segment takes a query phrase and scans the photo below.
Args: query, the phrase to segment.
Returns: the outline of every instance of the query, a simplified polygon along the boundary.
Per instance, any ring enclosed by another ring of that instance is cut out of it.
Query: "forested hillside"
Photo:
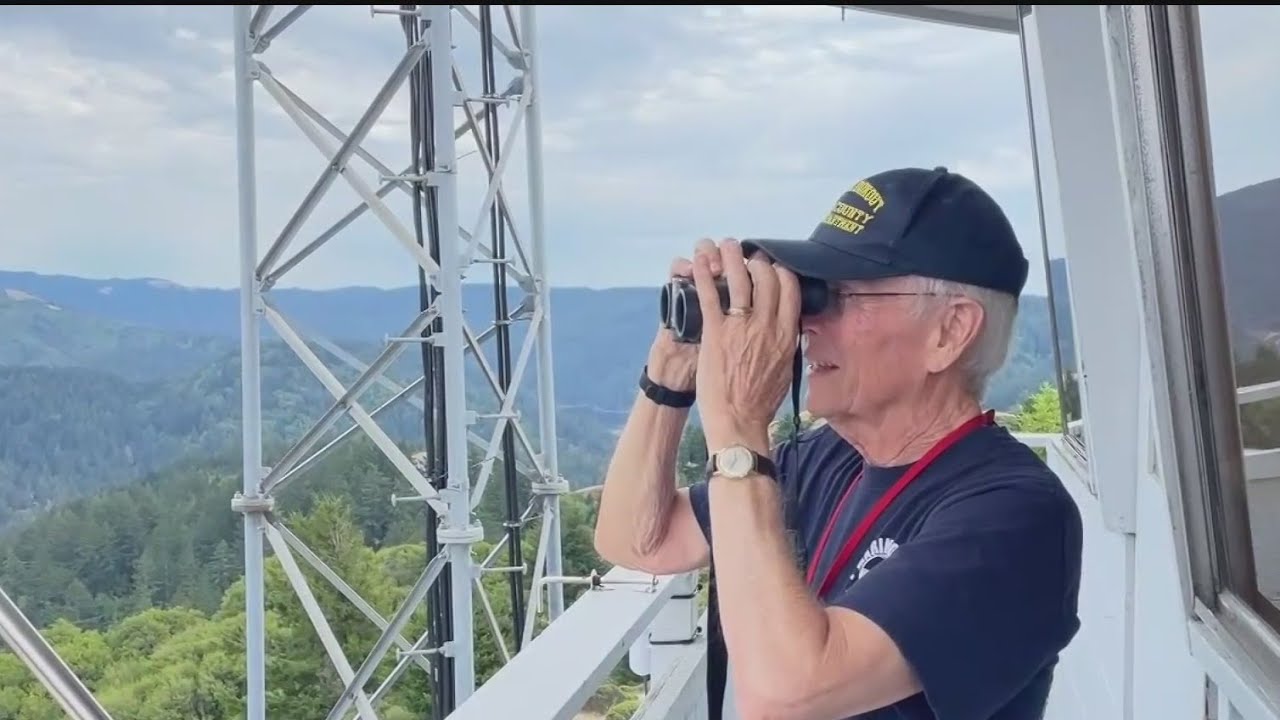
[[[190,461],[133,484],[51,509],[0,544],[0,582],[116,717],[146,720],[185,718],[228,720],[243,716],[243,645],[242,530],[227,502],[240,483],[236,462]],[[390,495],[408,490],[384,457],[366,440],[353,440],[280,495],[277,513],[287,526],[385,617],[390,617],[426,564],[422,504],[389,504]],[[323,716],[342,687],[276,558],[268,559],[269,716],[302,720]],[[378,636],[377,629],[309,567],[303,572],[349,658],[363,658]],[[0,718],[43,719],[60,717],[51,700],[16,658],[0,651]],[[570,494],[562,498],[564,567],[570,576],[607,571],[591,547],[595,505],[583,496]],[[382,718],[421,718],[429,709],[430,695],[421,672],[411,672],[390,696]],[[499,668],[503,657],[481,603],[475,605],[477,672],[481,681]],[[477,562],[502,538],[504,510],[501,488],[493,487],[476,513],[487,537],[474,549]],[[509,649],[513,643],[506,575],[490,573],[483,580]],[[601,693],[602,710],[636,692],[637,679],[619,670],[613,688]],[[526,560],[535,556],[538,527],[535,521],[521,538]],[[420,610],[404,635],[417,638],[425,629],[425,611]],[[519,507],[527,506],[529,479],[522,477]],[[378,683],[394,665],[394,653],[373,679]],[[505,551],[500,551],[494,564],[504,564]],[[569,588],[567,600],[581,591]]]
[[[103,282],[0,272],[0,280],[55,294],[57,302],[14,287],[0,295],[0,423],[0,436],[12,440],[0,446],[0,529],[19,521],[32,511],[128,482],[185,458],[237,457],[240,440],[240,364],[233,292],[189,289],[147,281]],[[590,486],[600,481],[609,449],[634,395],[636,376],[654,332],[655,292],[628,289],[593,291],[557,290],[554,309],[557,419],[561,472],[574,486]],[[365,364],[373,360],[384,345],[383,331],[398,334],[417,309],[396,291],[348,289],[322,292],[285,291],[281,304],[292,308],[301,328],[319,327],[326,338]],[[330,406],[332,398],[299,359],[268,329],[263,342],[263,407],[267,457],[276,456]],[[988,403],[1006,410],[1052,375],[1053,359],[1046,299],[1032,296],[1023,303],[1009,361],[991,385]],[[421,410],[406,402],[378,417],[393,438],[415,448],[422,445]],[[468,406],[484,414],[497,411],[496,399],[477,363],[468,361]],[[526,430],[536,437],[536,364],[530,363],[518,405]],[[388,375],[400,388],[421,376],[420,355],[412,347],[390,368]],[[342,382],[350,383],[359,372],[317,343],[311,347]],[[468,288],[469,300],[478,306],[472,329],[482,330],[487,288]],[[369,410],[393,395],[393,388],[374,386],[360,400]],[[491,420],[482,420],[473,429],[487,440]]]
[[[212,359],[235,350],[236,345],[223,338],[165,330],[114,320],[88,311],[68,309],[24,292],[0,285],[0,366],[75,367],[91,368],[135,381],[145,381],[193,372]]]
[[[207,524],[196,531],[215,543],[197,548],[179,523],[195,519],[189,511],[134,519],[133,530],[144,530],[153,521],[141,554],[132,560],[137,578],[133,588],[119,587],[124,596],[91,596],[84,583],[113,584],[105,568],[74,585],[66,612],[88,615],[78,623],[61,618],[46,626],[46,635],[115,717],[142,720],[206,719],[229,720],[243,716],[244,654],[243,588],[231,535]],[[404,519],[397,542],[380,545],[370,539],[370,519],[339,494],[314,497],[303,513],[282,513],[290,529],[385,618],[393,615],[427,561],[423,544],[412,540],[411,522]],[[272,718],[307,720],[325,715],[343,688],[294,590],[289,586],[274,555],[267,561],[268,713]],[[380,631],[317,574],[304,567],[308,583],[345,653],[357,663],[369,653]],[[36,720],[60,716],[49,697],[12,655],[0,654],[0,717]],[[578,575],[598,565],[590,551],[590,521],[579,498],[566,501],[565,571]],[[402,678],[380,707],[381,718],[419,718],[428,716],[431,698],[424,674],[415,669]],[[99,517],[97,540],[118,543],[87,546],[63,536],[60,550],[81,549],[113,569],[128,565],[131,538],[116,533],[126,528]],[[481,603],[475,605],[477,681],[487,679],[503,662]],[[482,580],[507,646],[511,647],[511,621],[504,575],[489,575]],[[45,574],[51,568],[35,566],[10,554],[4,562],[26,576]],[[403,634],[416,639],[426,630],[426,611],[421,607]],[[397,659],[393,652],[372,680],[376,684],[385,679]],[[537,535],[524,539],[526,557],[533,557]],[[488,555],[490,542],[476,545],[477,557]],[[87,557],[71,558],[73,567],[93,563]],[[19,595],[17,601],[28,608],[39,601]],[[5,579],[8,587],[22,586]]]
[[[215,339],[198,340],[130,327],[144,342],[116,343],[139,357],[155,356],[150,373],[124,371],[128,357],[103,350],[109,343],[84,351],[89,338],[73,332],[86,324],[86,316],[46,307],[38,312],[0,314],[0,320],[21,318],[28,324],[11,326],[9,336],[20,340],[5,346],[37,347],[23,339],[44,331],[38,346],[58,363],[0,365],[0,436],[10,441],[0,444],[0,529],[18,520],[26,512],[133,480],[183,458],[233,457],[239,454],[241,433],[240,354],[232,342]],[[262,348],[264,440],[267,457],[277,456],[334,402],[330,394],[283,342],[267,339]],[[565,407],[557,415],[561,471],[572,483],[589,485],[597,482],[614,426],[600,422],[598,411]],[[393,439],[420,448],[423,434],[419,394],[377,415],[380,424]],[[481,413],[495,413],[498,401],[475,363],[469,365],[468,405]],[[537,438],[536,395],[532,369],[518,403],[526,430]],[[387,375],[401,388],[422,375],[417,354],[406,351]],[[318,346],[312,348],[346,386],[357,377],[358,371]],[[390,388],[374,385],[360,397],[362,405],[371,412],[394,394]],[[366,364],[377,356],[379,345],[347,342],[342,347]],[[494,421],[481,418],[472,429],[487,441]],[[348,417],[339,422],[335,434],[353,423]],[[8,301],[7,306],[32,303]],[[46,323],[56,316],[59,326]]]

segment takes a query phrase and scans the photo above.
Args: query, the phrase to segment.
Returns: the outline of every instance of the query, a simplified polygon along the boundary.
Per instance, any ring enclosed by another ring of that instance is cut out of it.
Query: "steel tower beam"
[[[66,663],[48,643],[4,591],[0,587],[0,646],[7,646],[29,669],[67,715],[75,720],[112,720],[110,716]]]
[[[246,717],[250,720],[265,720],[265,613],[262,514],[247,510],[264,507],[253,502],[260,499],[259,486],[263,471],[262,450],[260,381],[259,284],[255,275],[257,248],[257,222],[253,84],[256,74],[252,49],[256,26],[265,20],[270,8],[263,5],[251,19],[247,4],[233,7],[234,62],[237,136],[238,214],[240,261],[240,296],[242,423],[242,473],[243,531],[246,626]]]
[[[289,87],[265,60],[269,49],[311,6],[299,6],[270,23],[274,6],[237,6],[234,11],[241,286],[244,482],[231,505],[245,520],[247,719],[264,720],[266,691],[264,548],[269,544],[345,688],[334,700],[327,718],[376,717],[377,703],[412,663],[432,674],[430,655],[448,657],[452,680],[443,712],[465,702],[476,686],[473,601],[477,597],[505,658],[533,635],[537,602],[519,606],[544,575],[561,576],[559,498],[569,486],[558,474],[544,234],[540,126],[533,48],[534,7],[490,6],[477,15],[463,6],[375,6],[368,22],[387,27],[388,42],[405,49],[352,127],[342,129]],[[423,503],[439,523],[427,537],[441,545],[392,617],[384,618],[283,523],[275,511],[275,495],[339,444],[360,431],[384,454],[414,494],[387,500]],[[366,364],[328,338],[307,336],[273,300],[271,291],[289,271],[319,251],[358,216],[374,215],[386,244],[404,252],[406,285],[418,271],[426,300],[397,336],[386,338],[378,358]],[[254,94],[258,87],[320,153],[324,167],[270,243],[260,247]],[[273,462],[264,462],[260,321],[264,320],[333,397],[332,405]],[[305,562],[383,632],[366,658],[353,666],[304,577],[299,560]],[[475,514],[499,460],[508,478],[488,492],[513,491],[515,470],[532,497],[522,514],[509,498],[505,534],[478,563],[473,546],[485,536]],[[415,134],[401,146],[415,156],[384,164],[364,144],[383,113],[408,85]],[[492,274],[496,286],[494,327],[478,333],[464,315],[464,281],[470,272]],[[363,201],[309,243],[290,251],[328,192],[344,183]],[[422,412],[424,453],[404,449],[376,419],[387,407],[404,400]],[[401,635],[413,612],[431,597],[438,606],[446,602],[433,588],[446,577],[448,633],[439,647],[428,647],[432,629],[415,639]],[[508,641],[492,612],[482,580],[489,571],[512,578],[514,634]],[[425,347],[422,377],[404,386],[385,374],[407,347]],[[520,529],[536,515],[542,516],[539,544],[531,569],[520,555]],[[379,687],[365,687],[384,657],[394,646],[402,652],[398,663]],[[536,403],[516,405],[532,360],[538,363]],[[313,348],[317,346],[358,375],[346,386]],[[491,412],[467,387],[468,377],[478,378],[494,395]],[[395,395],[376,409],[362,405],[362,398],[374,385]],[[463,190],[480,185],[479,210],[462,215]],[[560,588],[552,584],[549,613],[553,619],[564,607]],[[402,217],[387,196],[410,197],[411,217]],[[538,444],[519,420],[529,409],[538,422]],[[513,157],[524,156],[524,181],[508,176]],[[481,32],[479,62],[461,47]],[[502,568],[490,565],[503,546],[516,561]],[[498,339],[496,375],[483,341]],[[508,330],[516,323],[528,323],[524,338],[516,344]],[[482,65],[484,80],[468,80],[468,65]],[[528,218],[521,223],[511,200],[523,199]],[[473,152],[459,153],[458,141],[476,145]],[[524,293],[519,302],[507,303],[511,291]],[[345,415],[354,423],[334,434]],[[498,78],[498,59],[507,75]]]

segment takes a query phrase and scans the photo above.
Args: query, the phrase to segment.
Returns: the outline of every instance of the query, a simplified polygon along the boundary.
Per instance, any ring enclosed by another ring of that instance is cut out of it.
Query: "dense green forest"
[[[238,516],[229,510],[229,499],[240,483],[236,466],[193,461],[133,484],[58,507],[22,529],[0,548],[0,582],[116,717],[159,720],[242,717],[243,645],[242,533]],[[423,504],[389,504],[392,491],[406,494],[401,481],[383,455],[365,441],[354,439],[279,497],[280,520],[384,617],[390,617],[426,565]],[[325,714],[342,687],[276,557],[269,556],[267,570],[270,713],[273,718],[314,718]],[[299,563],[345,652],[357,665],[378,637],[378,629],[310,567]],[[0,718],[42,719],[62,717],[43,690],[12,655],[0,654]],[[581,575],[602,567],[591,546],[593,507],[580,495],[563,497],[563,553],[566,573]],[[425,677],[420,671],[403,678],[384,702],[384,718],[421,718],[430,707]],[[480,603],[476,603],[477,673],[483,680],[501,666],[502,656]],[[490,492],[476,512],[487,538],[474,549],[479,560],[502,538],[503,494]],[[483,580],[509,649],[513,640],[505,575],[493,573]],[[420,608],[404,635],[416,637],[425,631],[426,611]],[[535,557],[537,522],[523,536],[524,558]],[[379,683],[396,663],[393,652],[373,680]]]
[[[227,501],[240,482],[234,463],[191,462],[128,486],[62,505],[29,524],[0,547],[0,582],[115,716],[149,720],[184,718],[228,720],[243,715],[243,591],[241,575],[241,528]],[[366,441],[353,440],[280,496],[280,517],[291,530],[385,617],[391,615],[425,565],[422,506],[387,503],[399,480],[383,456]],[[274,555],[267,564],[269,712],[274,719],[321,717],[343,688]],[[0,719],[51,720],[61,713],[15,657],[0,653]],[[564,570],[573,576],[608,570],[591,548],[596,506],[590,493],[563,497]],[[379,635],[376,628],[317,574],[302,568],[348,657],[362,658]],[[383,702],[383,718],[421,718],[429,711],[430,695],[423,672],[403,676]],[[641,692],[642,684],[623,665],[593,700],[593,708],[610,720],[628,717]],[[1056,390],[1046,385],[1005,422],[1018,430],[1045,432],[1060,426]],[[475,616],[478,681],[489,677],[501,667],[503,655],[479,602]],[[475,556],[481,559],[501,539],[502,493],[488,493],[477,514],[487,533]],[[503,576],[487,575],[483,581],[508,649],[512,646],[510,607]],[[690,425],[681,448],[679,483],[685,484],[698,475],[703,453],[699,429]],[[426,613],[420,609],[404,635],[414,638],[425,631]],[[526,559],[536,550],[536,524],[522,538]],[[396,664],[392,654],[372,680],[375,687]],[[774,427],[782,433],[790,427],[784,419]]]
[[[193,371],[159,376],[151,380],[129,379],[107,369],[70,366],[0,366],[0,437],[24,439],[0,444],[0,529],[38,508],[130,482],[185,458],[238,457],[241,431],[240,363],[238,353],[228,353]],[[279,341],[263,344],[263,422],[266,457],[278,456],[332,405],[333,398],[294,354]],[[612,434],[589,413],[561,410],[557,418],[561,474],[586,486],[597,482]],[[421,410],[406,399],[377,415],[379,424],[393,439],[420,446],[423,432]],[[481,377],[468,385],[468,405],[483,414],[497,411],[496,396]],[[537,438],[536,397],[531,384],[518,400],[525,430]],[[401,388],[422,373],[408,352],[388,375]],[[360,403],[371,412],[395,394],[390,388],[374,386],[361,395]],[[321,350],[322,360],[347,387],[359,373]],[[472,429],[487,442],[494,421],[481,417]],[[367,361],[378,354],[374,347],[357,345],[352,352]],[[342,431],[353,422],[347,417],[337,424]]]

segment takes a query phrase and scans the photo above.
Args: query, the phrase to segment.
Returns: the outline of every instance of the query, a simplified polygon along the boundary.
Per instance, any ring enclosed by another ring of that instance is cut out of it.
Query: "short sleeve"
[[[1032,681],[1068,643],[1079,628],[1077,610],[1082,534],[1079,511],[1065,490],[1009,484],[960,496],[934,509],[919,532],[832,602],[863,614],[890,635],[922,683],[924,694],[938,720],[964,720],[990,717]],[[1038,478],[1027,478],[1027,484],[1039,482]]]

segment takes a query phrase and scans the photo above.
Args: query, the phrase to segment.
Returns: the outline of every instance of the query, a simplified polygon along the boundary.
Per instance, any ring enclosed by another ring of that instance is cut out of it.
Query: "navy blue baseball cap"
[[[908,168],[888,170],[858,181],[842,195],[807,240],[751,239],[741,242],[746,255],[759,251],[797,274],[824,281],[870,280],[912,275],[960,282],[1020,296],[1028,276],[1029,265],[1009,220],[994,199],[970,179],[941,167],[933,169]]]

